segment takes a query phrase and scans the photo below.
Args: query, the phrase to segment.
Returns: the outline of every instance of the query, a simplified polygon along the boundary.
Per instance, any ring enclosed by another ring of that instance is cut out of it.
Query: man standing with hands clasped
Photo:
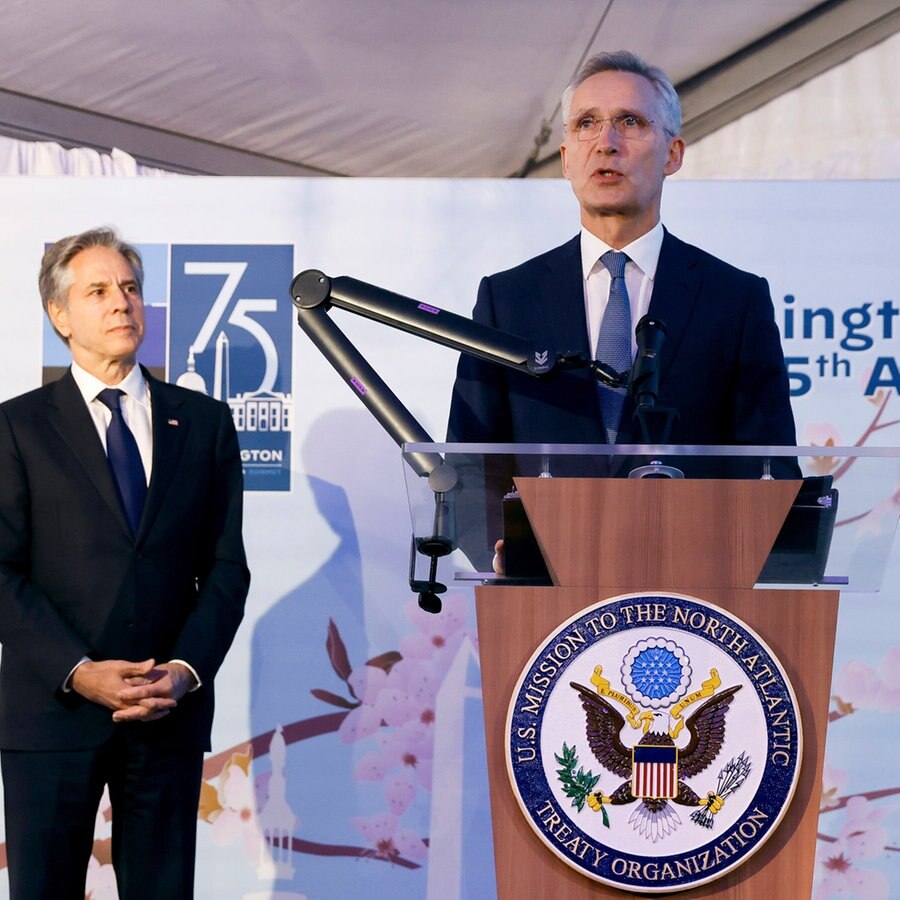
[[[157,380],[135,363],[144,332],[141,258],[135,249],[104,228],[58,240],[44,254],[39,281],[43,305],[53,327],[72,352],[72,367],[60,380],[0,405],[0,761],[3,773],[8,866],[12,900],[83,900],[97,808],[105,785],[112,803],[112,855],[121,900],[192,898],[197,812],[204,750],[209,749],[214,679],[239,625],[249,584],[242,538],[242,473],[236,434],[227,405]]]
[[[795,433],[786,369],[767,281],[742,271],[673,236],[661,225],[660,210],[664,179],[681,168],[684,151],[679,98],[666,73],[626,51],[602,53],[588,60],[563,93],[564,139],[561,146],[562,168],[580,205],[581,233],[565,244],[514,268],[482,279],[473,315],[474,320],[534,340],[536,348],[584,353],[620,372],[629,370],[636,350],[634,327],[646,313],[666,324],[668,335],[660,355],[660,386],[657,406],[677,409],[679,417],[671,432],[670,443],[709,445],[795,445]],[[541,381],[463,354],[460,359],[451,405],[447,440],[465,442],[572,443],[640,443],[641,436],[633,421],[634,403],[624,390],[598,386],[586,369],[563,372]],[[800,475],[794,462],[785,461],[783,474]]]

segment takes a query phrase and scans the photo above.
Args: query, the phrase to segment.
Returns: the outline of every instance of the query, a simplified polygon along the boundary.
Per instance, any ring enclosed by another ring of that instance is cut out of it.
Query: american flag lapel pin
[[[175,426],[175,427],[179,426],[179,420],[175,418],[169,418],[167,423],[171,426]]]

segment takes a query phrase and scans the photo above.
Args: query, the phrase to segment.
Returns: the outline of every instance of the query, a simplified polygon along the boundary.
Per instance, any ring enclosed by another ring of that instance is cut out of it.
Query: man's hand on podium
[[[504,542],[503,538],[496,541],[494,548],[494,554],[492,562],[493,571],[498,575],[505,576]]]

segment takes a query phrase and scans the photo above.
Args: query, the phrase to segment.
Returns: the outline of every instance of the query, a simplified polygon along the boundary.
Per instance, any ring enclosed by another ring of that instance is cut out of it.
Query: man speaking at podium
[[[785,365],[767,281],[739,270],[668,233],[659,219],[664,179],[681,168],[684,151],[679,97],[665,73],[627,52],[601,53],[588,61],[562,95],[565,137],[561,146],[562,168],[580,204],[582,232],[570,241],[515,268],[482,279],[473,315],[474,320],[534,340],[536,348],[583,352],[621,372],[629,368],[635,352],[634,326],[647,312],[667,325],[668,336],[661,351],[659,406],[678,410],[670,444],[795,445],[795,433]],[[632,443],[641,441],[632,421],[634,406],[623,390],[598,387],[587,370],[565,372],[543,381],[462,354],[452,399],[447,440],[466,442]]]
[[[99,229],[60,240],[45,252],[39,280],[43,305],[56,332],[70,348],[73,366],[60,380],[0,405],[0,759],[3,773],[8,867],[12,900],[83,900],[97,810],[104,786],[108,786],[113,811],[111,852],[121,900],[181,900],[192,897],[197,813],[204,750],[208,749],[213,711],[212,682],[239,625],[249,584],[241,532],[243,475],[230,409],[209,397],[160,382],[135,363],[144,332],[141,256],[109,230]]]
[[[664,179],[680,169],[684,154],[679,97],[665,73],[628,52],[601,53],[588,60],[564,92],[562,101],[565,135],[561,148],[562,168],[580,205],[582,232],[569,242],[507,271],[481,280],[473,320],[534,340],[536,349],[582,352],[621,373],[630,369],[636,348],[634,326],[647,313],[666,324],[668,335],[660,353],[658,406],[678,411],[667,443],[695,445],[794,445],[796,441],[786,368],[767,281],[740,270],[671,235],[659,220]],[[633,420],[634,403],[625,390],[598,384],[587,369],[565,371],[543,381],[462,354],[459,362],[448,426],[448,441],[487,443],[641,443],[641,432]],[[799,478],[794,460],[775,461],[775,473]],[[510,490],[510,479],[494,473],[488,493]],[[500,522],[490,520],[500,509],[488,509],[487,539]]]

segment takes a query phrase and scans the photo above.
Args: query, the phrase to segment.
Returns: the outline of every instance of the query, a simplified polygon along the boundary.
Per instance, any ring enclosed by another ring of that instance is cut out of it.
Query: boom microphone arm
[[[347,383],[393,440],[400,445],[406,442],[420,442],[431,443],[432,439],[365,359],[327,314],[331,299],[331,281],[319,271],[307,270],[298,275],[291,284],[291,296],[297,311],[297,322],[332,366]],[[411,454],[409,463],[418,476],[426,477],[444,464],[439,454]]]
[[[309,269],[297,275],[291,285],[291,295],[298,312],[298,325],[309,333],[305,321],[311,312],[319,311],[319,316],[333,306],[445,346],[536,377],[545,377],[558,370],[588,368],[598,380],[615,387],[627,384],[628,373],[619,374],[583,353],[569,352],[555,352],[545,347],[536,348],[533,341],[475,322],[470,319],[383,289],[347,276],[329,277],[317,270]]]
[[[552,351],[546,347],[536,348],[531,341],[346,276],[331,278],[318,270],[308,269],[295,276],[290,288],[298,324],[396,443],[431,443],[433,440],[328,315],[329,308],[335,307],[537,378],[547,377],[556,371],[587,368],[598,381],[615,388],[632,384],[632,372],[618,373],[584,353]],[[442,605],[436,595],[447,589],[435,581],[437,560],[456,548],[450,495],[458,481],[455,470],[437,453],[408,454],[407,461],[419,477],[427,477],[436,500],[433,536],[414,540],[409,583],[418,593],[421,608],[437,613]],[[415,551],[432,558],[428,582],[416,581],[413,577]]]

